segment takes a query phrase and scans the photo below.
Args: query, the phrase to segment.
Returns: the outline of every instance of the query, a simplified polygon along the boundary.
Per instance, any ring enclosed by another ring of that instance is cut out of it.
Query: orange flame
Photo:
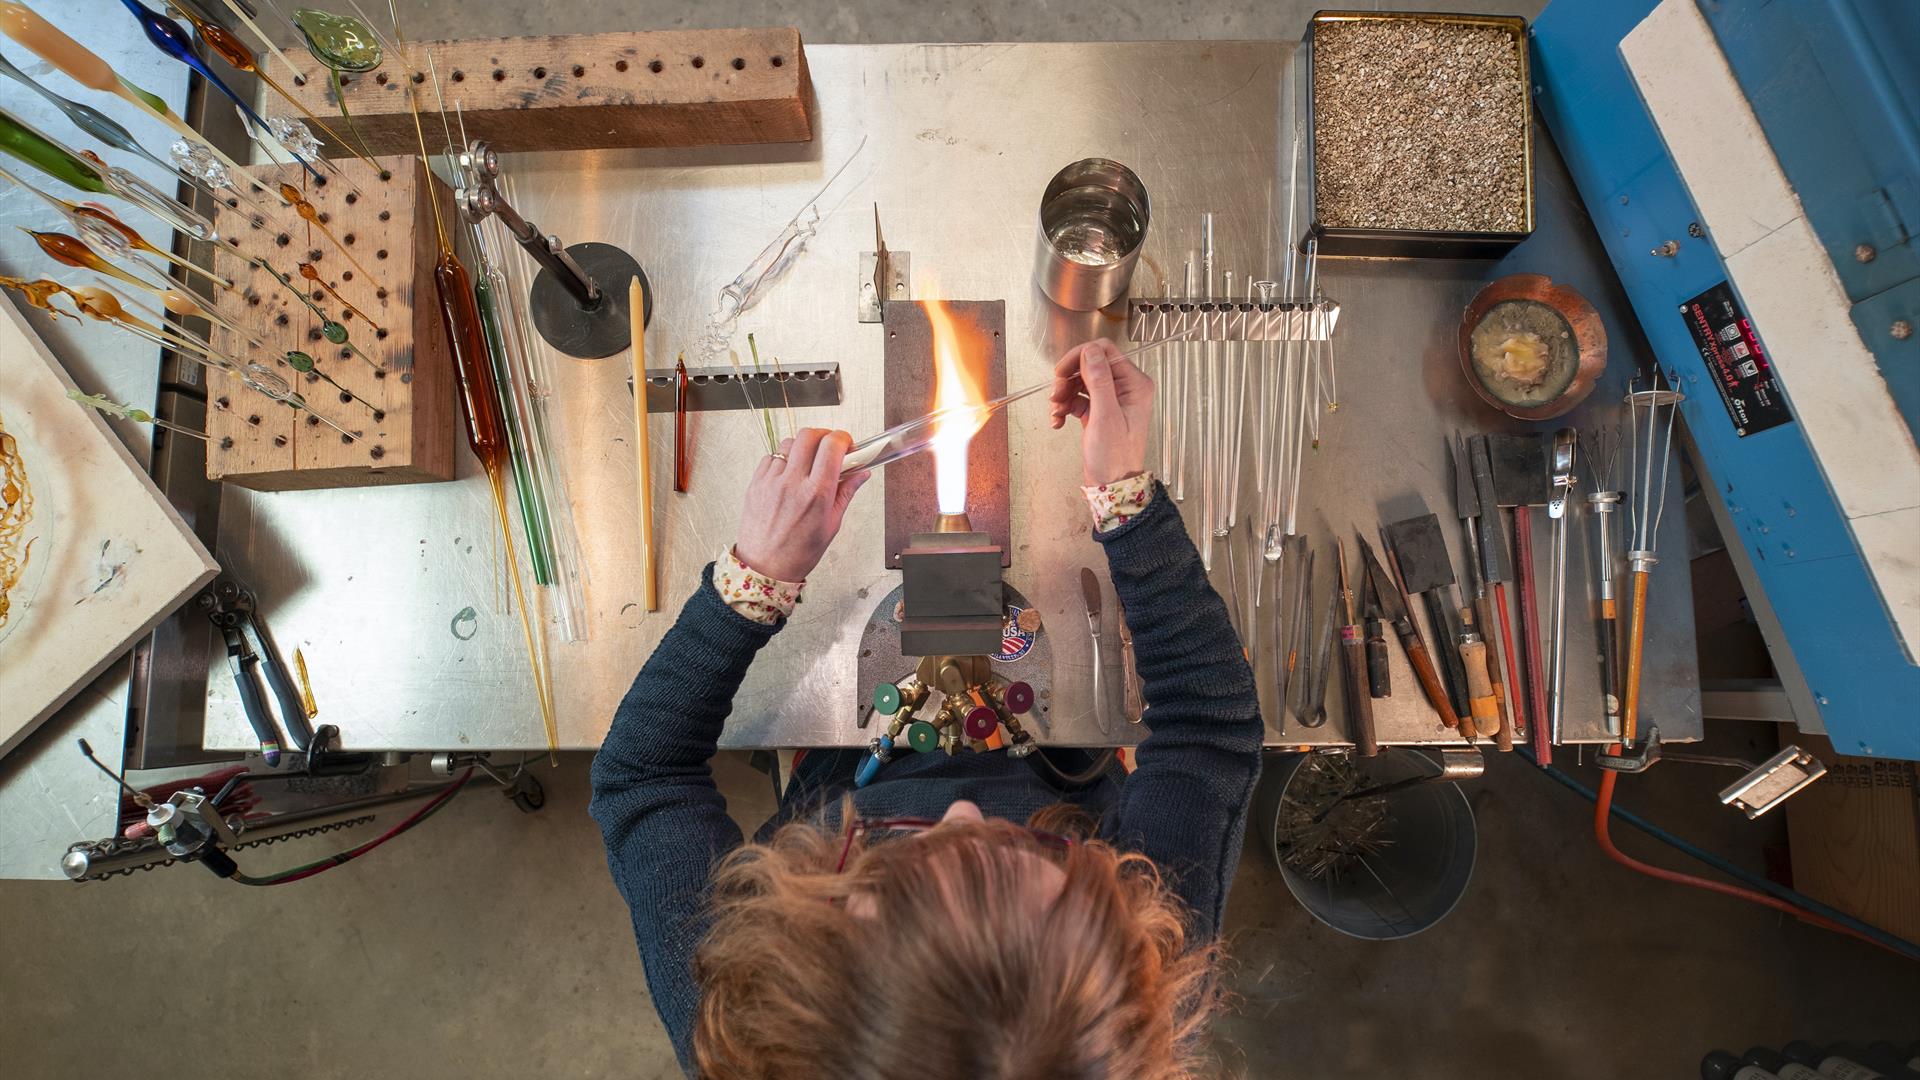
[[[936,377],[934,411],[959,410],[985,402],[985,369],[991,346],[980,328],[954,316],[942,300],[921,301],[931,327]],[[931,447],[935,462],[937,498],[940,513],[965,513],[967,498],[968,446],[972,437],[986,422],[987,414],[963,411],[937,423]]]

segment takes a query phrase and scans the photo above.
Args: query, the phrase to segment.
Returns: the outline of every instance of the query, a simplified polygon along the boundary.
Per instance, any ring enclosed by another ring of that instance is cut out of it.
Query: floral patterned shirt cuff
[[[1149,471],[1107,484],[1081,487],[1094,518],[1096,532],[1107,532],[1125,523],[1144,509],[1153,498],[1155,478]]]
[[[728,606],[747,619],[765,625],[771,625],[791,615],[800,600],[804,582],[789,582],[779,581],[749,568],[728,547],[716,556],[713,577],[714,587]]]

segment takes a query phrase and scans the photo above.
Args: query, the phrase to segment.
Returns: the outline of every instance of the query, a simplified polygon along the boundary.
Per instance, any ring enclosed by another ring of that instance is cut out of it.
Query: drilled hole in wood
[[[304,75],[296,75],[293,79],[293,85],[297,87],[303,87],[306,85],[307,81]]]
[[[343,242],[348,245],[354,244],[356,238],[355,234],[351,233],[347,233],[343,238]]]
[[[223,395],[216,399],[216,405],[222,409],[230,408],[230,400],[227,396]]]
[[[343,391],[338,395],[342,404],[350,404],[353,400],[352,395]]]
[[[220,448],[224,450],[231,450],[234,446],[234,440],[230,437],[223,437],[220,442]]]
[[[316,188],[325,188],[329,182],[326,177],[315,177],[314,182]]]
[[[389,336],[389,332],[386,328],[377,329],[375,335],[377,340],[384,340]]]
[[[282,313],[276,316],[275,322],[277,326],[285,327],[289,324],[289,320],[286,314]]]
[[[615,62],[615,71],[623,73],[629,70],[629,63],[623,59]]]
[[[744,70],[746,64],[743,58],[735,57],[731,62],[731,67],[737,71]]]
[[[571,70],[574,77],[577,78],[583,78],[586,72],[584,66],[580,65],[574,65]]]
[[[352,359],[353,355],[352,351],[347,348],[341,348],[339,355],[339,359],[344,362]]]
[[[664,65],[661,60],[655,59],[648,64],[649,71],[656,74],[661,73],[664,69]]]
[[[388,258],[388,253],[386,249],[382,249],[376,252],[376,259],[384,260]]]
[[[287,233],[282,233],[277,236],[275,242],[277,246],[284,247],[289,246],[291,239]]]
[[[339,439],[343,445],[350,445],[354,441],[352,437],[346,434],[342,434]]]
[[[376,296],[378,299],[385,300],[388,296],[388,291],[383,287],[377,289]]]
[[[769,61],[771,66],[778,68],[783,66],[784,62],[784,58],[779,55],[773,55]]]
[[[504,82],[507,76],[504,70],[496,68],[492,73],[493,80],[497,82]]]
[[[376,445],[369,450],[371,459],[378,460],[383,458],[385,453],[384,449],[381,445]]]
[[[344,282],[353,280],[353,272],[350,270],[342,272],[341,277],[342,281]]]
[[[351,76],[342,75],[338,78],[340,83],[343,88],[352,84],[353,80]]]
[[[534,68],[532,73],[534,78],[538,80],[544,80],[547,76],[547,69],[543,66]]]
[[[254,414],[247,417],[246,421],[249,425],[258,426],[261,422],[260,415]]]
[[[320,224],[329,224],[331,221],[331,216],[329,212],[323,211],[318,214],[318,220]]]
[[[423,84],[426,77],[424,72],[414,72],[411,77],[412,82],[416,85]]]
[[[273,444],[277,447],[285,447],[289,441],[285,435],[275,435],[273,438]]]
[[[229,209],[237,209],[239,204],[237,199],[233,198],[230,198],[225,202]],[[237,239],[232,242],[237,243]]]
[[[260,297],[256,295],[252,296],[248,296],[247,299],[249,306],[258,306],[261,301]]]
[[[375,369],[374,374],[374,378],[377,380],[384,380],[387,376],[387,371],[384,369]]]
[[[391,212],[387,210],[382,210],[378,216],[379,220],[384,222],[391,220]]]
[[[319,427],[320,421],[317,416],[309,415],[306,418],[306,422],[309,427]]]
[[[695,55],[691,60],[691,66],[696,69],[704,69],[705,61],[703,56]]]
[[[465,76],[463,71],[456,69],[450,76],[451,81],[455,83],[460,83],[464,82]]]
[[[373,419],[377,422],[385,421],[384,420],[386,416],[385,410],[375,409],[372,414]]]
[[[387,73],[382,72],[375,75],[375,80],[378,85],[384,86],[388,84],[389,80]]]
[[[348,205],[353,205],[357,203],[358,199],[358,194],[350,192],[345,195],[344,200]]]
[[[325,293],[321,290],[315,288],[310,295],[315,302],[319,302],[325,297]]]
[[[322,332],[318,329],[309,329],[308,334],[308,340],[311,342],[319,342],[322,338]]]
[[[317,263],[322,257],[322,252],[318,249],[310,249],[308,253],[308,261]]]

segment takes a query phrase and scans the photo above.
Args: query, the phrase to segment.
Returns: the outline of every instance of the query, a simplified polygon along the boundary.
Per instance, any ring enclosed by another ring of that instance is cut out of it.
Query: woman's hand
[[[1060,428],[1069,414],[1083,422],[1083,483],[1089,486],[1110,483],[1145,472],[1148,435],[1155,390],[1153,380],[1124,356],[1109,339],[1099,338],[1068,351],[1056,365],[1052,402],[1052,427]]]
[[[779,444],[780,456],[765,456],[752,473],[733,554],[751,569],[779,581],[800,582],[815,568],[839,530],[848,504],[870,474],[863,472],[842,480],[840,476],[842,461],[853,440],[847,432],[807,427]]]

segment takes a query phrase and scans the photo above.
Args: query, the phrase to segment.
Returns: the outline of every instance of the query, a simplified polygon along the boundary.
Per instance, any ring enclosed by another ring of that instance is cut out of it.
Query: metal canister
[[[1041,289],[1057,304],[1070,310],[1089,311],[1102,308],[1125,295],[1145,240],[1150,218],[1148,193],[1140,180],[1128,167],[1107,159],[1089,158],[1072,163],[1056,173],[1044,191],[1039,210],[1039,254],[1037,274]]]

